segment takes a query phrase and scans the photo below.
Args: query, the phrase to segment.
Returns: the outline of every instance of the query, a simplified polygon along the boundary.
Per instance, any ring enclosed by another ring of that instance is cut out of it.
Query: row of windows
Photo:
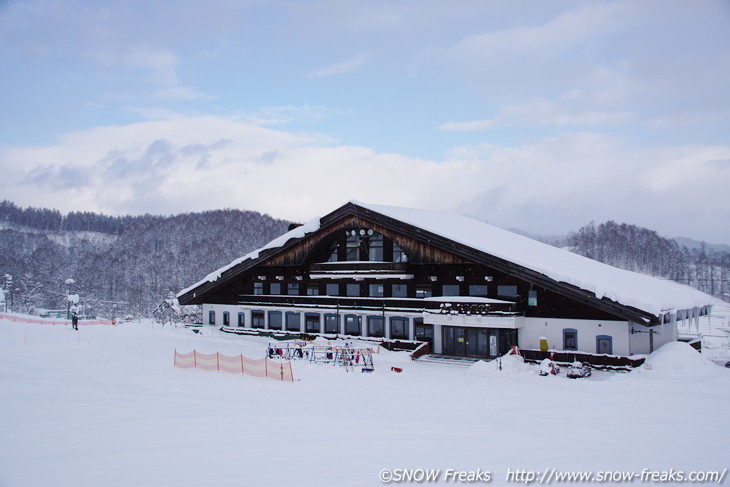
[[[364,323],[361,315],[348,314],[343,316],[335,314],[304,313],[304,327],[302,331],[302,313],[295,312],[267,311],[266,316],[264,311],[251,311],[251,327],[257,329],[265,329],[268,317],[268,329],[312,333],[326,333],[337,334],[342,333],[355,336],[361,336],[365,330],[368,337],[386,337],[385,330],[386,319],[382,316],[366,316]],[[408,339],[408,318],[400,317],[389,317],[390,338],[399,339]],[[245,313],[238,312],[238,327],[245,327]],[[230,319],[229,312],[223,312],[223,326],[230,326]],[[216,325],[216,318],[215,311],[209,311],[209,324]],[[362,330],[364,324],[366,329]],[[340,327],[344,324],[344,329]]]
[[[578,351],[578,330],[571,328],[563,329],[563,350],[568,351]],[[596,353],[601,354],[612,354],[612,337],[607,335],[598,335],[596,338]]]
[[[407,284],[391,284],[375,283],[366,285],[367,294],[363,294],[363,286],[358,283],[341,284],[337,283],[326,283],[324,289],[325,295],[332,296],[363,297],[409,297],[409,288]],[[498,298],[517,298],[517,285],[497,285],[496,289]],[[488,285],[479,285],[468,285],[466,295],[477,297],[488,297]],[[440,286],[441,290],[441,296],[461,296],[462,286],[458,284],[445,284]],[[416,285],[415,290],[415,298],[425,298],[433,296],[433,287],[429,285]],[[286,283],[286,295],[301,295],[302,286],[298,282]],[[282,283],[273,282],[268,284],[268,295],[283,295]],[[528,306],[537,306],[537,291],[531,289],[528,293]],[[320,295],[320,285],[306,285],[306,295]],[[265,287],[263,282],[254,282],[254,295],[265,295]]]
[[[345,231],[344,237],[339,237],[330,244],[328,262],[348,261],[371,261],[408,262],[407,256],[397,244],[387,239],[381,234],[370,229],[351,229]]]

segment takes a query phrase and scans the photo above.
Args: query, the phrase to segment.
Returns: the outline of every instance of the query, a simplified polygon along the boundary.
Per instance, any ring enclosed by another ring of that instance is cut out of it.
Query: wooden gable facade
[[[505,353],[512,345],[537,349],[544,338],[554,349],[625,355],[644,352],[639,338],[631,336],[648,330],[652,340],[658,340],[650,329],[660,323],[657,317],[639,309],[628,307],[562,282],[557,282],[542,274],[353,203],[349,203],[320,219],[318,230],[289,240],[278,247],[261,251],[257,258],[248,259],[222,272],[217,279],[200,284],[178,295],[181,304],[203,304],[205,323],[225,326],[378,339],[428,340],[436,353],[489,358]]]

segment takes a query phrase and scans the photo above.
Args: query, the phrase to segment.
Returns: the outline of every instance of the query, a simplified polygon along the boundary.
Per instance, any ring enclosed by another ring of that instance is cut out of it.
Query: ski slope
[[[508,469],[555,469],[593,471],[658,469],[719,470],[728,467],[730,383],[730,369],[719,368],[681,344],[657,352],[650,370],[642,369],[627,373],[596,372],[588,379],[537,376],[537,367],[507,363],[501,373],[493,363],[480,362],[468,368],[412,362],[406,353],[383,351],[375,357],[375,373],[354,373],[329,365],[293,361],[295,382],[289,383],[201,370],[174,369],[172,350],[214,352],[264,358],[267,338],[231,336],[208,328],[203,333],[146,322],[107,326],[81,326],[78,334],[67,327],[0,322],[0,486],[106,486],[378,486],[381,469],[430,468],[492,471],[492,485],[505,485]],[[400,374],[389,371],[392,365],[404,369]]]

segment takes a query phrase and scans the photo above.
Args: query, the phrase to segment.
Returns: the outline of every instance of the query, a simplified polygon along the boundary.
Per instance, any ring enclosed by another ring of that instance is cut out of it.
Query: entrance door
[[[489,357],[488,343],[488,338],[489,330],[484,328],[477,328],[455,327],[445,326],[443,329],[443,354],[448,355],[475,357]]]
[[[466,356],[479,357],[487,357],[487,329],[481,328],[464,328],[465,336]]]

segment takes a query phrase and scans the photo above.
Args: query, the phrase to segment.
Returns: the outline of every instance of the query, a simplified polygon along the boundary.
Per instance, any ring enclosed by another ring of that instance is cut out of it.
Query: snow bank
[[[501,371],[500,368],[500,359],[489,361],[478,361],[470,367],[470,371],[508,374],[531,373],[535,372],[534,368],[525,362],[521,356],[511,354],[501,357]]]
[[[685,342],[671,342],[666,344],[649,356],[646,361],[644,366],[637,370],[637,372],[650,374],[654,376],[680,376],[686,378],[701,378],[723,373],[721,369]]]

